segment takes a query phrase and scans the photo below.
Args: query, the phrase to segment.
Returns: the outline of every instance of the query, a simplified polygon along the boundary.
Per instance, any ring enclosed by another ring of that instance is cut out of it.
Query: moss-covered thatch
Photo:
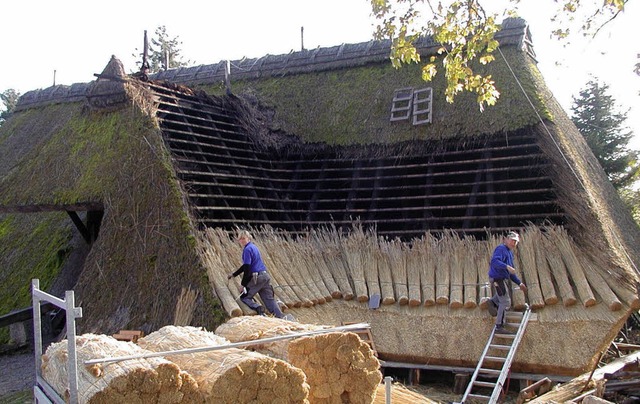
[[[84,308],[84,317],[79,323],[79,330],[109,334],[122,328],[142,329],[148,332],[173,321],[178,299],[183,288],[199,290],[199,299],[193,318],[194,323],[211,327],[222,321],[196,250],[189,214],[160,133],[153,118],[144,113],[140,105],[130,102],[122,108],[108,112],[90,109],[83,103],[57,104],[18,112],[0,130],[0,154],[4,155],[0,185],[0,200],[5,208],[24,206],[53,205],[62,209],[69,204],[98,203],[105,207],[98,238],[93,244],[75,288],[77,302]],[[26,220],[24,212],[2,215],[2,273],[7,281],[3,290],[3,313],[29,304],[29,278],[41,278],[44,290],[60,269],[73,230],[69,217],[63,213],[40,213]],[[145,99],[141,92],[129,88],[130,94],[141,100]]]

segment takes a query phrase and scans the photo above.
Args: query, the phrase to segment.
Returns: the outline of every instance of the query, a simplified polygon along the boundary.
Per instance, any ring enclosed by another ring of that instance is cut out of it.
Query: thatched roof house
[[[239,266],[240,247],[228,237],[238,227],[252,227],[273,278],[277,296],[300,321],[327,324],[369,321],[379,355],[383,360],[447,366],[474,366],[493,327],[485,306],[488,259],[506,229],[524,233],[518,252],[518,267],[529,288],[528,297],[515,293],[516,307],[527,303],[536,311],[512,368],[518,372],[575,375],[590,368],[632,311],[640,308],[637,268],[640,233],[585,142],[548,90],[537,68],[526,22],[507,19],[497,37],[501,45],[496,61],[487,66],[502,94],[497,105],[480,113],[473,96],[459,96],[453,105],[444,101],[442,74],[432,84],[421,81],[417,66],[394,70],[388,61],[389,43],[375,41],[230,62],[230,75],[225,79],[226,62],[162,72],[145,81],[126,76],[115,58],[96,82],[34,91],[22,96],[16,114],[0,128],[0,204],[1,270],[9,290],[2,293],[0,312],[27,305],[25,290],[31,277],[39,277],[45,288],[54,288],[82,243],[73,239],[79,228],[90,248],[74,288],[86,314],[79,325],[82,331],[109,333],[125,327],[155,330],[168,323],[215,326],[227,315],[250,313],[237,303],[237,284],[227,281],[225,274]],[[419,46],[423,55],[434,54],[436,46],[426,38]],[[368,302],[372,295],[381,296],[381,307],[370,310]]]

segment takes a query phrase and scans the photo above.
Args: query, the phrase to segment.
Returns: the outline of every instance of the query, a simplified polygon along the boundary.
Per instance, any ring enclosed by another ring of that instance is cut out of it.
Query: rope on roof
[[[558,150],[566,164],[580,185],[589,196],[593,199],[591,193],[569,162],[567,158],[553,136],[532,102],[505,56],[502,51],[500,45],[497,48],[508,68],[529,104],[551,140]],[[627,251],[617,234],[608,223],[604,223],[617,242],[626,257],[633,267],[636,273],[640,274],[638,268],[633,261]]]

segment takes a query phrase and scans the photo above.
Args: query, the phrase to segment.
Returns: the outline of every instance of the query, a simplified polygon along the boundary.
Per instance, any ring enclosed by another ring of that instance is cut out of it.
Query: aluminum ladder
[[[509,373],[512,362],[526,329],[532,310],[527,306],[524,312],[508,311],[505,317],[505,326],[518,329],[514,334],[498,333],[493,329],[475,370],[460,403],[465,403],[468,398],[476,402],[485,402],[493,404],[498,402],[506,379]],[[488,396],[480,393],[489,389],[493,392]],[[496,379],[496,381],[486,381],[490,379]],[[484,380],[477,380],[480,376]]]

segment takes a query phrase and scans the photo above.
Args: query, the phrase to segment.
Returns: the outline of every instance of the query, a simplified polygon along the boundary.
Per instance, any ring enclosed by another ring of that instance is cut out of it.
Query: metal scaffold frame
[[[58,298],[40,290],[39,279],[32,279],[33,320],[34,330],[34,347],[36,378],[34,388],[34,399],[36,403],[78,403],[78,379],[76,345],[76,319],[82,317],[82,311],[81,307],[75,307],[75,299],[73,291],[66,291],[64,300]],[[67,371],[69,384],[68,389],[69,396],[67,402],[43,379],[41,370],[43,349],[42,342],[41,305],[42,301],[51,303],[66,312],[66,328],[68,351]]]

